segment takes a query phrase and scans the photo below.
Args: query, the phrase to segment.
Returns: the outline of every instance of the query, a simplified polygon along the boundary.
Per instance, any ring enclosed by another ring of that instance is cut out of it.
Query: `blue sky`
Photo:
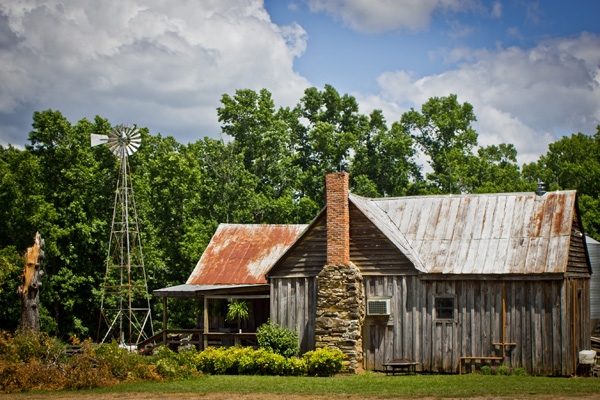
[[[351,28],[341,20],[325,12],[311,12],[307,3],[271,0],[264,2],[274,24],[287,25],[296,22],[306,30],[308,35],[306,52],[295,62],[295,70],[319,87],[328,82],[341,90],[373,92],[378,90],[376,78],[384,72],[397,69],[410,70],[420,76],[441,73],[457,65],[444,59],[443,52],[458,47],[493,50],[500,46],[505,48],[515,46],[526,48],[535,47],[541,40],[578,34],[583,31],[598,32],[597,14],[593,10],[600,11],[598,1],[560,1],[546,0],[542,2],[524,1],[482,2],[460,12],[445,13],[440,10],[432,12],[430,24],[421,28],[413,29],[401,27],[380,32],[362,32]],[[492,16],[493,4],[500,4],[501,16]],[[335,60],[332,64],[325,60]]]
[[[418,109],[429,97],[456,93],[460,102],[469,101],[475,108],[480,145],[512,143],[517,147],[520,162],[531,162],[547,151],[547,145],[565,135],[578,132],[593,134],[600,120],[600,29],[597,24],[600,2],[591,0],[497,1],[471,0],[238,0],[171,2],[156,0],[13,0],[0,3],[0,144],[25,145],[35,110],[58,109],[72,122],[100,115],[113,124],[126,123],[147,126],[153,134],[171,135],[183,143],[221,135],[216,113],[221,95],[243,88],[271,90],[277,105],[294,106],[307,87],[331,84],[340,92],[355,95],[364,114],[381,108],[390,124],[411,107]]]

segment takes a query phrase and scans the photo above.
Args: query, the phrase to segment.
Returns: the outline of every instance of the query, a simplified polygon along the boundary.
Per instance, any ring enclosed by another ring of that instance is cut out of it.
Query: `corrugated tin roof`
[[[255,292],[262,289],[268,292],[269,288],[268,284],[234,285],[236,284],[218,285],[209,285],[187,284],[186,284],[158,289],[153,291],[153,295],[159,297],[189,297],[193,298],[199,295],[203,295],[208,292],[213,294],[216,293],[230,294],[242,291],[246,294],[251,289]]]
[[[393,198],[368,199],[350,194],[350,200],[365,213],[380,230],[394,243],[409,243],[397,246],[412,260],[417,258],[416,269],[428,273],[463,274],[497,274],[564,273],[566,270],[576,191],[549,192],[542,196],[531,193],[425,196]],[[370,217],[368,213],[375,215],[372,207],[377,207],[387,215],[388,219]]]
[[[194,270],[185,284],[201,284],[205,285],[218,284],[261,284],[267,282],[264,275],[271,266],[297,238],[308,225],[279,225],[221,224],[218,228]]]

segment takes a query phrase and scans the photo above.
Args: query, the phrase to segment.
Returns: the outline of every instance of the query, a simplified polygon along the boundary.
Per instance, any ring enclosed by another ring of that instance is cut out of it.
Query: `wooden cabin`
[[[266,273],[270,287],[270,318],[282,326],[299,331],[302,352],[325,346],[338,347],[347,354],[349,370],[381,370],[386,362],[396,359],[408,359],[419,363],[417,371],[460,373],[485,364],[521,367],[536,375],[573,375],[577,370],[578,351],[590,348],[590,284],[591,270],[575,190],[541,194],[524,193],[427,196],[371,199],[349,194],[347,173],[327,175],[327,205]]]
[[[577,372],[578,351],[590,348],[590,286],[591,268],[575,192],[527,193],[426,196],[369,199],[349,193],[347,173],[327,175],[326,206],[309,225],[220,225],[186,284],[154,291],[155,296],[163,297],[164,326],[167,326],[166,297],[193,297],[204,304],[203,320],[197,326],[202,349],[220,335],[246,337],[268,318],[284,327],[298,330],[301,352],[327,346],[339,348],[347,355],[346,366],[349,371],[380,370],[391,360],[406,359],[416,362],[418,371],[459,373],[488,364],[522,368],[535,375],[571,375]],[[252,315],[241,334],[220,333],[222,322],[208,319],[211,301],[242,298],[252,302]]]

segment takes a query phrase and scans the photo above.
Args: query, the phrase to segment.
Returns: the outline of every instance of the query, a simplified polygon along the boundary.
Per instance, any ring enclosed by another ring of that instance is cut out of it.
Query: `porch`
[[[192,346],[199,350],[203,350],[210,346],[219,347],[242,346],[258,346],[256,338],[256,328],[266,322],[269,317],[269,285],[265,284],[233,285],[208,285],[187,284],[155,290],[153,294],[162,299],[163,311],[163,326],[167,328],[138,344],[138,350],[150,351],[158,346],[165,345],[175,351],[181,346]],[[168,328],[168,315],[167,302],[168,298],[193,298],[202,305],[201,312],[196,314],[196,328],[190,329]],[[225,320],[227,301],[243,300],[249,303],[249,318],[242,323],[238,329],[228,325]]]

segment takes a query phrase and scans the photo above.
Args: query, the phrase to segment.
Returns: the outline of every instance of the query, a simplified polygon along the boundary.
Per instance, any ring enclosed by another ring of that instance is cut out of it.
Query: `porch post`
[[[163,345],[167,345],[167,298],[166,296],[162,298],[163,312]]]
[[[203,345],[203,349],[206,349],[208,346],[208,340],[209,324],[207,296],[204,296],[204,302],[203,306],[204,310],[203,316],[204,314],[204,326]]]

